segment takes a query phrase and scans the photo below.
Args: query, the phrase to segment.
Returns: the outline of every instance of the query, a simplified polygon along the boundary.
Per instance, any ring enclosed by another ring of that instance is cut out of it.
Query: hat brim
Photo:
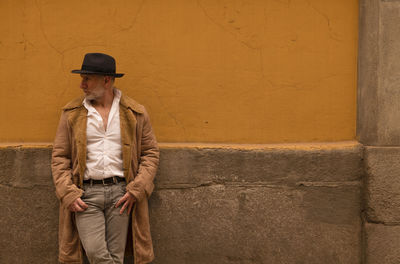
[[[72,70],[71,73],[80,74],[94,74],[103,75],[112,76],[116,78],[119,78],[123,76],[125,74],[123,73],[108,73],[92,71],[80,70]]]

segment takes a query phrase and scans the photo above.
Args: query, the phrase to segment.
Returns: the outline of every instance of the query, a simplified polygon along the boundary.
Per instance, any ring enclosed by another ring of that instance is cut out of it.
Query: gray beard
[[[85,95],[85,98],[90,101],[94,101],[101,98],[104,94],[105,92],[105,88],[103,87],[96,87],[96,88],[91,94],[87,95]]]

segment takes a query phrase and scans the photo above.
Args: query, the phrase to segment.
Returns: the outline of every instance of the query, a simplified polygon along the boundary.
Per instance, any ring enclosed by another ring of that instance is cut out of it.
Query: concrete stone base
[[[366,206],[367,220],[370,222],[376,222],[388,224],[400,224],[400,162],[400,147],[365,147],[365,158],[367,178],[366,191]]]
[[[152,231],[156,247],[157,263],[300,263],[341,263],[358,263],[360,246],[359,193],[359,186],[289,188],[282,186],[255,186],[251,187],[218,185],[213,186],[173,190],[159,190],[151,200]]]
[[[367,245],[366,252],[366,264],[396,264],[400,263],[400,255],[399,251],[400,245],[400,226],[389,226],[381,224],[370,224],[366,223],[365,228]]]
[[[379,264],[400,263],[400,197],[399,193],[400,187],[400,147],[365,147],[365,157],[366,177],[365,196],[366,212],[365,217],[366,221],[365,226],[366,249],[365,254],[365,263],[372,264]]]
[[[254,146],[202,146],[161,144],[161,163],[156,182],[156,189],[150,200],[151,225],[156,257],[155,263],[314,263],[361,263],[361,241],[360,196],[362,171],[362,147],[355,142],[341,144]],[[57,253],[57,204],[51,179],[49,163],[51,147],[34,148],[13,147],[0,149],[1,164],[0,177],[0,209],[2,213],[0,229],[2,236],[0,247],[0,263],[56,263]]]
[[[361,254],[360,183],[362,172],[361,146],[353,143],[345,145],[281,146],[258,148],[213,148],[209,146],[197,147],[176,147],[165,145],[162,151],[161,167],[157,180],[157,189],[150,201],[152,228],[157,258],[155,263],[359,263]]]
[[[57,263],[57,255],[58,245],[57,241],[58,223],[58,204],[52,183],[50,168],[50,147],[39,147],[37,148],[0,148],[0,232],[1,236],[0,243],[0,263],[13,263],[17,264],[34,263]]]

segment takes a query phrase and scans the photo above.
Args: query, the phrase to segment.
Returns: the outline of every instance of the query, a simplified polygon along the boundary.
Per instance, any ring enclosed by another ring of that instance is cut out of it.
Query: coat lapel
[[[86,167],[86,151],[87,141],[86,137],[87,115],[87,111],[85,107],[81,107],[73,111],[69,116],[69,120],[72,125],[72,128],[76,142],[77,153],[77,157],[79,168],[79,175],[80,173],[79,182],[80,186],[84,185],[83,184],[83,180]]]
[[[122,104],[120,104],[120,118],[121,140],[122,146],[123,168],[124,176],[127,182],[133,179],[129,179],[130,175],[129,170],[131,166],[130,165],[131,159],[132,149],[135,144],[136,140],[136,127],[137,121],[132,111],[128,108]]]

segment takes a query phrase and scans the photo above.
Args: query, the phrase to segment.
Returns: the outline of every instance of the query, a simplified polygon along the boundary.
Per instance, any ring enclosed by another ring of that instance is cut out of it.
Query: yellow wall
[[[127,74],[116,83],[121,90],[146,106],[149,110],[158,140],[162,142],[219,142],[252,143],[327,141],[355,139],[356,105],[356,82],[358,2],[354,0],[140,0],[133,1],[125,0],[71,0],[67,1],[49,0],[0,0],[0,142],[31,142],[52,141],[62,105],[81,93],[79,86],[79,75],[70,74],[71,69],[79,69],[85,52],[106,52],[117,58],[117,71]]]

